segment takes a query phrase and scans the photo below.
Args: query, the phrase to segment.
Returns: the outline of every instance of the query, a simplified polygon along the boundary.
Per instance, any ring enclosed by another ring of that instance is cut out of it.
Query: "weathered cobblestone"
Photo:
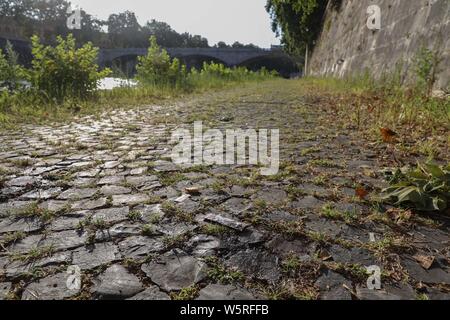
[[[0,134],[0,300],[16,292],[21,300],[77,298],[81,290],[69,290],[66,285],[68,265],[79,266],[86,277],[82,297],[98,299],[166,300],[183,289],[199,285],[196,297],[201,300],[266,299],[279,292],[282,298],[349,299],[414,299],[424,294],[431,299],[448,299],[449,273],[449,219],[445,216],[414,216],[407,223],[399,224],[386,214],[386,209],[370,199],[357,197],[355,187],[362,186],[376,194],[384,185],[381,169],[398,165],[386,155],[385,146],[367,141],[357,130],[340,127],[326,117],[329,108],[283,88],[253,91],[249,88],[240,88],[238,96],[226,92],[198,97],[171,105],[112,111],[99,117],[83,117],[66,124],[30,125]],[[240,165],[212,166],[176,165],[170,161],[172,146],[169,142],[172,130],[181,127],[191,128],[190,123],[197,118],[218,129],[255,128],[279,128],[281,165],[278,175],[266,177],[258,174],[260,167]],[[378,265],[383,272],[382,290],[373,291],[365,288],[364,267]],[[396,161],[415,164],[416,156],[401,154]],[[427,266],[418,261],[417,255],[425,256],[433,263]]]

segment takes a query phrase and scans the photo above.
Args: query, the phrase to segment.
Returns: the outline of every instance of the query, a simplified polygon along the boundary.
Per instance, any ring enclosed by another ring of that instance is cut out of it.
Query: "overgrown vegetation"
[[[405,83],[403,66],[399,64],[395,72],[387,74],[376,80],[368,74],[343,79],[310,77],[299,81],[298,86],[307,100],[308,106],[310,100],[314,105],[321,104],[322,125],[332,124],[371,142],[383,149],[387,148],[383,156],[397,163],[402,163],[398,159],[407,155],[416,156],[425,161],[449,161],[448,148],[450,142],[448,132],[450,120],[450,100],[448,95],[434,96],[431,91],[436,80],[436,73],[439,69],[439,57],[438,50],[421,49],[417,54],[414,65],[416,76],[410,84]],[[392,174],[391,188],[385,191],[385,200],[395,205],[423,211],[445,211],[448,207],[448,166],[441,168],[431,165],[421,165],[414,169],[400,169]],[[310,165],[328,167],[332,164],[322,159],[309,160]],[[344,220],[342,216],[333,211],[328,210],[325,214]]]
[[[275,71],[269,71],[263,67],[259,71],[255,72],[249,70],[244,67],[228,68],[221,64],[212,62],[210,63],[204,63],[202,69],[198,71],[194,68],[188,75],[188,79],[187,81],[188,85],[194,88],[220,88],[225,86],[230,83],[240,83],[248,81],[261,81],[277,77],[278,73]]]
[[[142,86],[147,87],[168,87],[190,91],[197,88],[213,88],[222,87],[228,83],[233,83],[247,81],[255,81],[262,80],[277,76],[277,72],[270,72],[264,68],[257,72],[250,71],[244,67],[230,68],[226,67],[222,64],[211,62],[209,63],[205,62],[201,70],[196,70],[194,67],[189,73],[186,67],[176,58],[172,60],[165,49],[162,49],[157,43],[156,37],[151,37],[147,56],[138,58],[137,73],[137,78]]]
[[[2,52],[0,59],[1,78],[0,83],[7,82],[10,89],[0,91],[0,123],[5,123],[27,120],[53,120],[69,117],[74,114],[85,113],[93,113],[105,107],[113,107],[119,105],[138,105],[179,95],[216,88],[222,88],[229,85],[250,81],[260,81],[274,78],[277,74],[263,69],[257,72],[250,71],[245,68],[228,68],[220,64],[212,63],[205,63],[202,69],[189,71],[178,59],[171,59],[165,50],[158,45],[155,37],[151,38],[147,56],[139,58],[137,69],[138,87],[123,87],[101,92],[97,89],[99,81],[110,74],[109,68],[100,71],[96,62],[99,49],[88,43],[77,49],[74,36],[70,35],[65,39],[58,36],[56,47],[42,45],[38,37],[32,37],[33,55],[32,68],[27,70],[19,66],[16,55],[10,46],[6,57]],[[32,87],[25,90],[17,90],[19,80],[29,80]]]
[[[331,78],[316,78],[312,77],[302,81],[304,91],[319,96],[324,105],[328,106],[328,111],[333,113],[335,118],[345,126],[365,131],[369,135],[379,137],[380,128],[390,128],[396,131],[400,140],[408,138],[417,149],[423,143],[426,136],[427,149],[438,139],[442,144],[447,137],[445,133],[448,132],[448,123],[450,123],[450,99],[446,97],[436,97],[424,95],[422,90],[415,85],[405,86],[402,82],[399,67],[399,71],[384,76],[377,81],[367,75],[341,79]],[[434,154],[430,150],[426,150],[430,154]]]

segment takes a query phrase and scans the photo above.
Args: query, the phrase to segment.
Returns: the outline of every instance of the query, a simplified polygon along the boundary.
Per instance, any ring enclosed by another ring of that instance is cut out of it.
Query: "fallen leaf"
[[[199,195],[200,193],[200,192],[199,188],[193,187],[188,187],[190,188],[185,188],[186,193],[190,194],[191,195]]]
[[[383,128],[385,127],[381,128],[380,127],[380,132],[382,136],[383,141],[387,143],[393,142],[395,137],[396,135],[397,137],[397,133],[388,128]]]
[[[436,257],[432,256],[416,255],[412,257],[424,268],[424,269],[429,270],[433,264],[435,260],[435,258]]]
[[[320,250],[319,254],[318,255],[319,258],[323,261],[327,261],[333,258],[332,257],[326,250]]]
[[[362,187],[358,187],[355,191],[355,194],[362,200],[364,200],[367,196],[369,193],[366,189]]]
[[[410,210],[406,210],[395,208],[391,208],[393,209],[389,209],[386,213],[389,217],[392,220],[398,225],[402,225],[410,221],[410,220],[412,216],[412,211]]]

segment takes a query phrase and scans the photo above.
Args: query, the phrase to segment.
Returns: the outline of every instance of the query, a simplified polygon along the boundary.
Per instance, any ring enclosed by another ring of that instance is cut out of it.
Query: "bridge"
[[[190,68],[194,67],[198,69],[203,65],[203,62],[217,62],[229,67],[244,66],[250,69],[255,70],[265,67],[270,70],[276,70],[282,75],[287,77],[293,73],[298,72],[296,64],[289,55],[279,49],[267,49],[231,48],[165,48],[171,58],[177,58]],[[99,53],[98,62],[101,67],[110,67],[115,66],[128,73],[134,73],[138,56],[146,56],[148,48],[121,48],[119,49],[100,49]]]
[[[189,68],[200,68],[204,62],[213,62],[221,63],[229,67],[242,66],[252,70],[257,70],[265,67],[269,70],[276,70],[283,76],[287,77],[298,72],[298,67],[292,58],[280,49],[276,48],[270,49],[248,48],[165,48],[171,57],[180,59]],[[115,49],[99,49],[98,63],[101,68],[116,66],[127,74],[134,74],[137,61],[137,57],[147,55],[148,48],[117,48]],[[30,45],[27,41],[11,40],[15,49],[19,52],[21,63],[27,66],[30,66],[32,58]],[[0,37],[0,48],[4,47],[6,43],[6,39]]]
[[[183,61],[189,60],[191,58],[203,58],[206,60],[213,60],[218,61],[229,67],[242,65],[255,59],[268,58],[273,58],[278,59],[283,58],[290,59],[290,57],[280,49],[261,49],[231,48],[166,48],[169,55],[173,58],[177,58]],[[99,53],[99,66],[107,66],[115,60],[127,57],[132,57],[143,56],[147,54],[147,48],[125,48],[121,49],[101,49]]]

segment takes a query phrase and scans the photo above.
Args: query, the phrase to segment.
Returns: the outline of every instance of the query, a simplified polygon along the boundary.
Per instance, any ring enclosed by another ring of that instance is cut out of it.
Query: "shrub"
[[[386,202],[396,205],[406,206],[412,208],[423,211],[443,211],[449,208],[450,200],[450,163],[445,167],[441,167],[431,164],[419,164],[413,169],[409,168],[399,169],[394,172],[387,172],[388,180],[391,186],[383,191],[383,195],[382,199]]]
[[[185,83],[187,74],[186,67],[180,63],[180,61],[176,58],[172,60],[165,49],[161,49],[157,43],[156,37],[152,36],[150,39],[150,46],[147,55],[143,57],[138,57],[138,64],[136,68],[137,72],[136,78],[144,85],[163,86],[172,86],[182,85]]]
[[[67,98],[79,98],[84,99],[96,92],[99,81],[110,74],[109,68],[99,72],[97,62],[98,48],[94,48],[90,42],[77,49],[73,35],[69,34],[65,40],[58,35],[56,47],[46,46],[42,45],[37,35],[32,37],[32,51],[34,58],[32,62],[33,68],[32,67],[31,77],[34,88],[45,94],[49,98],[55,99],[58,101],[62,101]]]
[[[20,81],[25,79],[27,75],[25,69],[20,66],[18,62],[18,57],[17,53],[13,49],[11,44],[8,40],[6,47],[6,57],[0,48],[0,86],[5,86],[11,91],[17,90],[20,85]]]
[[[229,68],[221,64],[213,62],[208,63],[204,62],[202,69],[199,71],[192,69],[188,76],[188,81],[190,85],[194,87],[205,88],[221,87],[227,84],[235,82],[253,81],[264,80],[278,76],[277,71],[269,71],[263,67],[260,71],[255,72],[251,71],[244,67]]]

